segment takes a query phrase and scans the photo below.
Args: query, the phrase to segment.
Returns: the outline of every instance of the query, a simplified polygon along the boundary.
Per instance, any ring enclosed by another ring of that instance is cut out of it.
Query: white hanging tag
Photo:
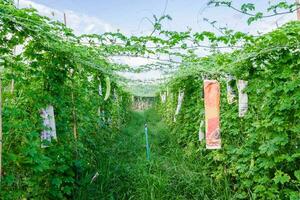
[[[233,79],[234,78],[230,75],[228,76],[227,77],[226,83],[227,93],[227,100],[228,104],[230,104],[234,103],[236,95],[233,89],[230,84],[230,83]]]
[[[41,147],[44,148],[49,146],[45,144],[44,145],[44,141],[52,142],[51,141],[52,138],[56,140],[57,138],[56,133],[55,118],[54,113],[54,109],[52,105],[50,105],[43,109],[41,111],[41,116],[43,119],[43,123],[44,129],[41,134],[41,143],[42,141]]]

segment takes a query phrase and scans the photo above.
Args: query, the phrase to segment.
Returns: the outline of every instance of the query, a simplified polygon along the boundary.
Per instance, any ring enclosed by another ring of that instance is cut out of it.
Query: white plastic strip
[[[198,133],[199,141],[202,141],[204,138],[204,133],[203,129],[204,125],[204,120],[201,120],[200,123],[199,132]]]
[[[230,83],[233,79],[234,78],[230,75],[228,76],[227,77],[226,83],[227,93],[227,100],[228,104],[230,104],[234,103],[236,95],[234,92],[233,88],[231,87]]]
[[[181,109],[182,104],[184,96],[184,91],[179,91],[178,97],[178,101],[177,106],[174,117],[174,122],[176,122],[176,117],[179,113]]]
[[[98,87],[98,91],[100,97],[101,96],[103,95],[102,88],[101,80]]]
[[[248,82],[243,80],[238,80],[238,86],[237,84],[239,95],[239,117],[244,117],[248,109],[248,96],[244,91],[247,86]]]
[[[163,103],[167,102],[166,101],[166,92],[161,92],[160,94],[162,104]]]

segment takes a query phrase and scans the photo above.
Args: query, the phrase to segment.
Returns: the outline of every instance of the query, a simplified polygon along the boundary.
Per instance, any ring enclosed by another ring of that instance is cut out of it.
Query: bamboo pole
[[[296,10],[297,14],[297,20],[300,20],[300,0],[296,0],[297,8],[297,12]]]
[[[14,92],[14,88],[15,82],[13,78],[11,81],[11,86],[10,91],[12,95]]]
[[[75,139],[77,140],[77,134],[78,136],[77,131],[77,119],[76,112],[75,103],[74,96],[73,87],[72,89],[71,95],[72,99],[72,103],[73,107],[72,111],[73,115],[73,134]]]
[[[0,182],[1,184],[2,175],[3,171],[2,173],[2,152],[3,140],[2,125],[2,80],[0,76]]]
[[[10,91],[12,95],[14,92],[15,81],[13,78],[11,81],[11,86]],[[14,47],[13,51],[14,57],[16,55],[16,51],[17,51],[16,47]],[[17,9],[19,9],[20,4],[19,0],[17,2]],[[13,73],[13,68],[12,71]]]
[[[14,77],[11,81],[11,84],[10,91],[12,95],[14,92],[14,88],[15,82]],[[16,47],[14,47],[13,51],[13,55],[16,56]],[[11,70],[11,71],[13,75],[13,67]]]
[[[72,103],[72,107],[73,123],[73,134],[76,141],[78,137],[77,128],[77,120],[76,109],[75,104],[74,91],[73,82],[72,84],[71,99]],[[64,23],[66,27],[67,25],[67,17],[65,12],[64,14]],[[72,71],[72,75],[73,77],[73,73]]]

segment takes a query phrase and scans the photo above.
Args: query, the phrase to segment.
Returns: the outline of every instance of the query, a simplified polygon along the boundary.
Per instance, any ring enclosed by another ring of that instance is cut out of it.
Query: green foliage
[[[220,182],[218,185],[206,184],[214,179],[206,176],[202,172],[200,167],[203,162],[198,158],[194,156],[187,157],[183,148],[178,144],[175,135],[171,134],[167,125],[161,120],[161,116],[153,108],[144,112],[133,113],[130,121],[127,127],[123,129],[121,134],[109,141],[110,147],[106,147],[109,155],[101,155],[106,158],[99,179],[93,184],[89,186],[86,191],[82,191],[82,196],[78,199],[207,199],[229,199],[228,190],[224,189],[225,182]],[[144,125],[146,121],[149,129],[149,138],[151,150],[151,157],[150,162],[146,160],[145,146]]]
[[[175,197],[179,199],[299,199],[299,158],[300,105],[299,58],[300,22],[292,22],[275,31],[260,37],[253,37],[243,33],[223,28],[219,29],[221,35],[206,31],[194,33],[190,30],[180,32],[164,30],[162,21],[172,19],[168,14],[161,17],[154,16],[153,31],[149,36],[126,36],[118,32],[99,35],[87,35],[77,36],[69,29],[62,24],[38,15],[34,9],[16,9],[10,0],[0,0],[0,49],[1,77],[3,84],[3,167],[4,171],[1,186],[1,199],[81,199],[98,197],[104,199],[170,199]],[[126,129],[122,129],[129,116],[130,95],[121,88],[119,82],[123,80],[115,72],[137,72],[148,71],[156,68],[172,73],[179,68],[178,72],[173,75],[165,90],[168,94],[167,103],[158,102],[157,109],[165,119],[163,123],[152,111],[131,115],[133,119]],[[197,141],[200,121],[204,119],[202,85],[205,78],[220,80],[221,86],[221,130],[223,149],[218,151],[207,151],[204,144]],[[226,103],[224,75],[232,74],[238,79],[248,80],[249,110],[244,118],[238,118],[237,104],[230,105]],[[271,6],[266,10],[272,14],[255,13],[255,7],[252,3],[243,4],[240,9],[233,6],[232,1],[210,1],[209,5],[228,7],[249,16],[248,23],[267,17],[293,12],[297,5],[281,2]],[[50,104],[54,106],[58,140],[50,142],[48,148],[41,149],[40,134],[43,129],[40,110]],[[108,56],[146,56],[167,56],[171,58],[152,65],[146,65],[136,69],[126,65],[110,63]],[[149,125],[156,134],[153,141],[154,152],[150,163],[145,163],[142,130],[144,121],[150,121]],[[174,124],[173,119],[179,90],[186,91],[181,111]],[[196,49],[201,47],[210,48],[212,55],[200,59]],[[97,95],[99,83],[106,89],[105,97]],[[222,48],[241,48],[231,53],[220,53]],[[21,52],[14,51],[18,47],[23,47]],[[168,124],[171,128],[170,133],[164,123]],[[92,179],[98,172],[99,178]],[[216,23],[207,21],[214,27]]]
[[[226,181],[231,199],[299,199],[299,130],[299,123],[300,118],[299,111],[300,92],[299,71],[299,42],[300,22],[291,22],[281,28],[256,39],[252,43],[245,45],[244,49],[228,54],[217,54],[189,62],[195,67],[183,67],[166,86],[170,92],[166,103],[159,102],[158,107],[166,122],[172,127],[174,136],[185,151],[187,157],[201,158],[202,162],[199,166],[201,172],[207,177],[213,177],[213,184],[218,184]],[[221,124],[222,150],[214,151],[206,150],[204,144],[197,144],[200,120],[204,120],[203,96],[202,91],[204,78],[220,80],[221,86]],[[232,74],[238,79],[248,80],[249,84],[246,91],[249,96],[249,110],[244,118],[238,118],[238,107],[237,103],[229,105],[226,100],[225,74]],[[177,117],[176,124],[172,119],[177,103],[177,97],[179,89],[186,90],[181,112]]]
[[[278,15],[284,15],[290,13],[292,13],[297,10],[299,6],[297,2],[292,2],[292,3],[285,1],[275,1],[275,3],[271,2],[269,2],[269,6],[266,10],[266,13],[260,12],[255,12],[256,8],[254,4],[252,3],[244,3],[239,7],[234,6],[234,1],[228,0],[211,0],[206,4],[211,5],[212,5],[216,7],[221,7],[219,6],[227,7],[233,10],[248,16],[249,17],[247,21],[248,25],[252,24],[253,22],[258,21],[263,18],[267,18],[272,17]]]
[[[71,30],[56,22],[50,22],[47,18],[39,16],[33,9],[17,9],[10,3],[0,1],[0,22],[1,26],[0,35],[1,77],[3,88],[3,175],[1,182],[1,199],[66,199],[75,198],[78,194],[78,190],[90,183],[84,181],[88,175],[91,180],[91,174],[99,170],[98,159],[100,141],[106,141],[117,134],[128,117],[128,108],[130,104],[130,96],[115,81],[116,77],[109,68],[107,60],[90,47],[78,43],[76,37]],[[54,106],[57,136],[57,141],[52,141],[47,148],[41,148],[41,141],[40,134],[44,128],[40,114],[41,109],[50,104]],[[107,84],[104,80],[109,77],[113,80],[108,86],[118,94],[118,99],[112,97],[105,101],[102,96],[98,96],[98,86],[101,79],[103,85]],[[85,61],[92,57],[96,58],[89,62]],[[23,51],[14,51],[21,46]],[[104,113],[98,113],[99,108]],[[77,133],[77,139],[73,137]]]

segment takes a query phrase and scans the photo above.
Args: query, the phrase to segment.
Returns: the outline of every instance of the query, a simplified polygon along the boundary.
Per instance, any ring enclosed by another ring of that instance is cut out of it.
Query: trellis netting
[[[81,44],[81,36],[76,36],[71,29],[64,27],[61,23],[57,23],[38,15],[37,11],[30,9],[18,9],[13,6],[11,1],[0,0],[0,22],[1,26],[0,35],[2,60],[0,58],[3,86],[5,93],[2,97],[5,104],[3,112],[3,131],[4,135],[3,144],[3,168],[6,173],[0,173],[1,183],[0,199],[20,199],[24,198],[49,199],[71,199],[77,195],[77,191],[85,188],[85,180],[92,168],[96,168],[98,155],[102,155],[103,149],[99,149],[99,145],[112,141],[113,137],[120,132],[121,124],[125,124],[129,117],[129,93],[125,92],[116,80],[113,64],[109,62],[104,50],[91,45]],[[117,87],[118,95],[118,105],[109,99],[111,87]],[[121,121],[108,127],[104,122],[108,117]],[[23,47],[22,51],[17,55],[13,55],[13,48],[17,45]],[[99,120],[102,124],[103,128],[96,125]],[[110,75],[111,82],[104,79]],[[97,113],[98,107],[100,115],[100,121]],[[77,176],[79,171],[83,176]],[[78,137],[74,139],[72,133]],[[105,103],[104,96],[108,99]],[[59,138],[59,142],[54,141]],[[84,184],[76,184],[80,182]]]
[[[43,120],[43,124],[44,128],[41,134],[41,147],[44,148],[50,146],[46,143],[50,143],[52,139],[52,138],[56,140],[57,139],[56,132],[55,118],[54,113],[54,109],[52,105],[49,105],[45,108],[41,109],[41,116]]]
[[[206,148],[209,149],[219,149],[221,148],[220,127],[219,121],[220,113],[220,86],[218,81],[214,80],[204,80],[204,94],[205,110],[206,132]]]
[[[238,84],[237,84],[239,96],[239,117],[244,117],[248,109],[248,96],[245,92],[244,90],[246,89],[248,82],[243,80],[238,80]]]
[[[174,122],[176,122],[176,117],[179,113],[181,108],[184,97],[184,91],[183,90],[179,90],[178,99],[177,107],[175,112],[174,119],[173,118]]]

